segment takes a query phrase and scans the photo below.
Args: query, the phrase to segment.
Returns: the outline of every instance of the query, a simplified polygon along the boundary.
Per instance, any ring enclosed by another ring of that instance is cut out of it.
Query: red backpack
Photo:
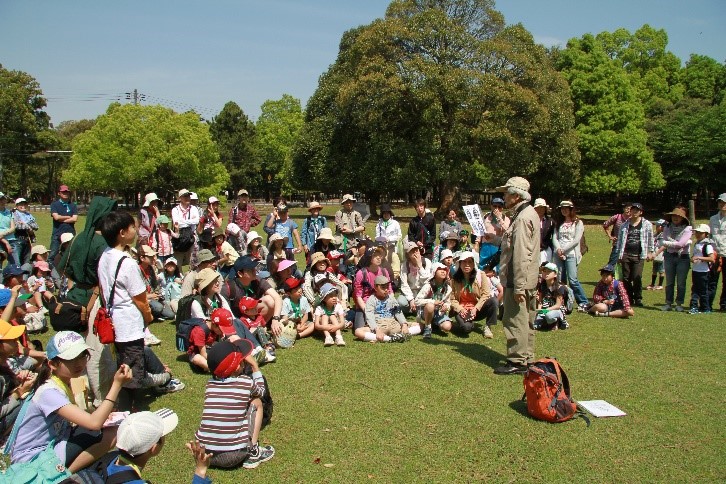
[[[524,394],[521,400],[526,400],[528,412],[534,418],[554,423],[567,421],[577,416],[583,416],[589,427],[589,421],[582,412],[578,412],[576,403],[571,399],[570,387],[568,377],[556,359],[547,357],[530,365],[524,377]]]

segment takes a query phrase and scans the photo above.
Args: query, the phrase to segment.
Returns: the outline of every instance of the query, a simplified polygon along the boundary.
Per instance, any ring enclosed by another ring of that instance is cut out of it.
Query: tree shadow
[[[429,339],[423,339],[423,343],[434,345],[443,345],[452,347],[458,353],[473,360],[484,364],[493,369],[501,365],[504,360],[506,360],[506,356],[489,348],[482,343],[477,343],[460,340],[445,336],[443,337],[437,337]]]

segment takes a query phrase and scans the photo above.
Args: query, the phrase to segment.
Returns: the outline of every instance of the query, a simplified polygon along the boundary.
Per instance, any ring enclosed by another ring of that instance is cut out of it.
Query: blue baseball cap
[[[600,269],[600,273],[606,272],[615,274],[615,269],[613,265],[609,264],[607,264]]]
[[[503,198],[497,197],[493,199],[492,198],[491,205],[500,205],[504,206],[505,204],[504,200],[502,199]]]
[[[63,360],[71,360],[75,358],[85,351],[90,351],[90,347],[85,342],[84,338],[78,333],[71,331],[60,331],[53,336],[49,341],[46,348],[46,352],[48,360],[59,358]]]
[[[8,264],[3,271],[3,278],[5,279],[12,276],[18,276],[23,275],[28,273],[16,264]]]
[[[235,262],[234,266],[234,270],[238,272],[247,269],[256,269],[258,265],[258,261],[249,256],[243,256],[238,258]]]

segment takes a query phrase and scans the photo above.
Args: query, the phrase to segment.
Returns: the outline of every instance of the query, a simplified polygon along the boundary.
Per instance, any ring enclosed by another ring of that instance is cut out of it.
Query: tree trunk
[[[368,192],[367,194],[371,219],[380,217],[379,216],[377,209],[380,203],[380,193],[376,191],[377,192]]]
[[[453,185],[448,181],[441,181],[439,188],[440,202],[439,206],[434,214],[437,220],[443,220],[451,209],[459,211],[461,207],[461,199],[459,190],[457,186]]]

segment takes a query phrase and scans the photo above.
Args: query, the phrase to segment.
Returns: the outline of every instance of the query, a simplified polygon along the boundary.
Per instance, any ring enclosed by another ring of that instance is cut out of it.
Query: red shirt
[[[188,349],[187,351],[189,355],[199,354],[202,348],[206,346],[210,346],[216,342],[216,336],[213,331],[210,330],[208,334],[205,335],[205,331],[199,326],[194,326],[190,332]]]

